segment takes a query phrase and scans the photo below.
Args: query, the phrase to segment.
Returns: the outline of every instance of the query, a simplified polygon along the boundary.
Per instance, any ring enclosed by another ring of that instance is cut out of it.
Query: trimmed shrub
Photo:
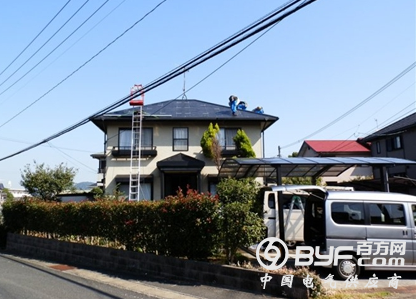
[[[152,202],[148,201],[135,202],[103,201],[72,203],[66,203],[46,202],[38,200],[29,200],[9,202],[3,206],[4,224],[9,231],[17,233],[28,233],[56,238],[73,239],[99,238],[104,242],[112,242],[128,250],[135,250],[144,252],[200,259],[204,259],[210,256],[219,246],[220,219],[218,214],[219,208],[218,198],[189,190],[185,196],[180,191],[177,196],[171,196],[164,200]]]

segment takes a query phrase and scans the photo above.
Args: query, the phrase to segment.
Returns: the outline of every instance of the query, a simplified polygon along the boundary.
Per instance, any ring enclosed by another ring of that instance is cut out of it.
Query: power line
[[[41,96],[37,99],[21,110],[9,119],[0,125],[0,129],[1,128],[10,122],[32,106],[43,98],[71,77],[89,63],[98,56],[109,47],[113,44],[119,39],[145,18],[151,13],[157,9],[160,5],[167,1],[168,0],[163,0],[158,4],[150,11],[132,25],[116,38],[97,53],[85,62],[71,73],[51,88]]]
[[[185,93],[191,90],[200,84],[211,76],[231,61],[262,37],[277,25],[280,22],[276,23],[268,29],[239,51],[228,59],[223,63],[195,84],[189,88],[184,91],[186,92]],[[183,92],[175,98],[171,100],[167,101],[167,103],[158,109],[153,112],[153,114],[155,114],[161,110],[175,100],[179,99],[184,93],[184,92]],[[115,134],[107,138],[107,141],[118,136],[118,134]]]
[[[94,169],[82,162],[68,154],[64,152],[57,147],[56,147],[50,142],[46,143],[52,148],[55,149],[68,158],[65,158],[72,163],[70,159],[71,159],[76,162],[83,166],[94,173],[96,173],[96,169]]]
[[[71,1],[72,0],[68,0],[64,5],[55,15],[46,25],[32,40],[14,59],[13,60],[0,74],[0,76],[19,58],[28,48],[43,32],[53,21],[63,10]]]
[[[403,118],[408,115],[415,110],[416,110],[416,108],[414,107],[409,111],[407,111],[406,112],[405,110],[414,105],[414,103],[411,103],[381,123],[378,125],[386,127],[395,122]],[[367,133],[365,134],[368,135],[373,134],[372,131],[378,131],[378,127],[376,127],[372,129]],[[401,113],[402,114],[397,117],[396,116]],[[403,114],[402,112],[405,111],[405,112]],[[394,118],[393,120],[391,119]]]
[[[0,137],[0,140],[4,140],[5,141],[19,143],[32,145],[33,143],[31,142],[20,140],[8,138]],[[81,152],[90,153],[93,152],[88,150],[82,149],[76,149],[64,147],[56,147],[55,145],[55,147],[63,150],[74,151]]]
[[[54,52],[64,43],[74,34],[89,20],[106,4],[107,4],[109,0],[107,0],[98,8],[80,25],[69,35],[51,51],[42,59],[34,66],[12,84],[6,89],[2,92],[1,91],[0,96],[3,94],[12,87],[25,77],[34,69],[46,59]]]
[[[1,83],[0,82],[0,86],[1,86],[6,82],[18,71],[29,61],[48,43],[57,33],[61,31],[64,26],[83,8],[87,3],[89,0],[86,0],[82,6],[63,24],[45,43],[34,53],[16,70],[5,80]]]
[[[292,146],[296,144],[302,140],[305,140],[317,134],[330,127],[350,114],[369,101],[375,97],[386,89],[402,77],[416,66],[416,62],[413,62],[412,64],[395,77],[371,95],[361,102],[340,116],[326,125],[310,134],[304,137],[300,140],[298,140],[290,144],[281,147],[281,149],[283,149]]]
[[[331,139],[336,137],[357,127],[358,128],[363,124],[369,120],[369,119],[373,119],[373,116],[383,109],[389,104],[399,97],[403,94],[414,85],[415,85],[416,81],[414,82],[402,91],[391,99],[385,104],[382,106],[381,106],[365,119],[358,124],[358,126],[356,125],[347,129],[342,132],[338,132],[336,135],[331,137]],[[357,129],[355,129],[356,133],[369,135],[369,133],[367,134],[368,133],[357,132]],[[372,131],[373,129],[369,130]],[[411,103],[414,104],[414,102]]]
[[[141,92],[147,92],[169,81],[185,72],[214,57],[256,34],[264,30],[317,0],[313,0],[305,1],[295,8],[287,12],[284,11],[302,0],[294,0],[285,7],[275,12],[256,23],[256,26],[251,26],[245,30],[234,35],[232,37],[208,50],[168,73],[156,80],[145,86],[140,90],[134,93],[124,97],[120,100],[104,108],[90,116],[67,128],[33,145],[0,159],[2,161],[34,148],[44,143],[48,142],[65,134],[87,123],[92,119],[104,114],[124,104]],[[284,12],[281,16],[277,14]],[[160,5],[167,0],[160,2]],[[271,21],[265,23],[268,19]],[[271,18],[276,17],[275,20]]]
[[[124,0],[121,2],[109,12],[102,18],[92,27],[85,33],[79,38],[69,47],[63,52],[58,56],[44,68],[37,74],[29,80],[21,87],[17,90],[11,95],[2,102],[5,102],[11,98],[17,93],[29,84],[32,80],[38,76],[55,62],[66,53],[82,39],[86,36],[92,31],[103,21],[111,14],[123,4],[126,0]],[[1,100],[0,103],[1,105]]]

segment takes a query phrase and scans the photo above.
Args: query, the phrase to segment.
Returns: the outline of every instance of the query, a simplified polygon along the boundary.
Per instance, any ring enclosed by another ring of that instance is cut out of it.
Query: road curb
[[[266,273],[255,269],[246,269],[224,265],[218,265],[209,263],[156,255],[82,244],[8,233],[6,251],[10,253],[18,253],[77,266],[85,266],[108,270],[114,270],[130,274],[156,276],[197,282],[202,284],[218,286],[257,293],[292,298],[307,299],[309,294],[308,289],[304,286],[302,278],[294,277],[291,287],[281,285],[282,275],[274,274],[267,274],[272,278],[264,289],[260,280]]]

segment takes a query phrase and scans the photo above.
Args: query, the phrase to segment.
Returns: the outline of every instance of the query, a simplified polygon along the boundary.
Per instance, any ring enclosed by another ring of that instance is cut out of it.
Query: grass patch
[[[317,298],[328,299],[377,299],[388,298],[391,294],[390,292],[386,291],[380,291],[368,293],[359,292],[350,290],[340,290],[338,291],[328,291],[328,294],[325,295]]]

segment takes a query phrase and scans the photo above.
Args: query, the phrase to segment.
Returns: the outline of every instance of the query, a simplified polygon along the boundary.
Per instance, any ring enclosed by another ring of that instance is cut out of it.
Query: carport
[[[282,184],[282,177],[311,177],[314,184],[316,184],[316,179],[322,176],[338,176],[348,169],[355,166],[367,166],[380,171],[381,184],[382,186],[381,191],[389,192],[388,168],[400,165],[416,165],[416,161],[390,157],[377,158],[373,157],[307,157],[279,158],[240,158],[226,159],[223,163],[217,177],[222,178],[232,177],[237,178],[253,177],[274,178],[278,186]],[[283,213],[283,205],[281,192],[279,192],[278,206],[280,239],[285,240],[284,232]]]

